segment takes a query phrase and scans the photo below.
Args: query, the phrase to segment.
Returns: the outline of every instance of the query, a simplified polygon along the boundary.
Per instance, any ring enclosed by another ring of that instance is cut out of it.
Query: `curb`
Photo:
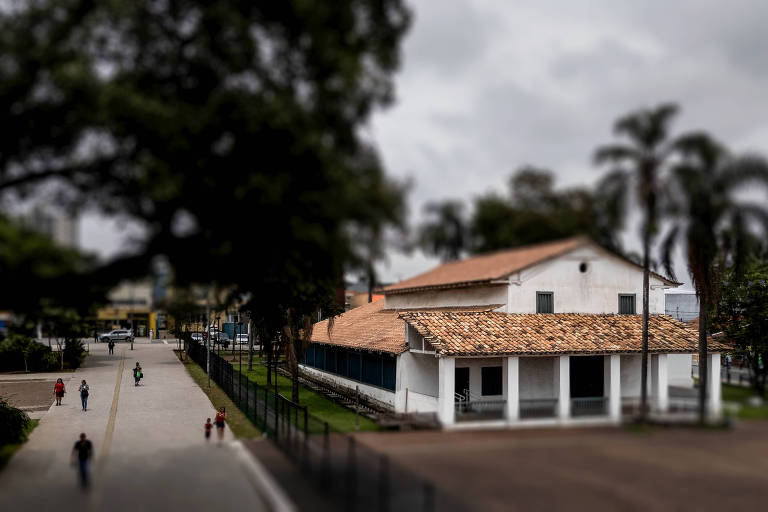
[[[263,496],[271,511],[276,512],[295,512],[299,509],[290,499],[261,462],[247,450],[240,440],[236,440],[229,444],[242,465],[246,469],[247,475],[253,484]]]

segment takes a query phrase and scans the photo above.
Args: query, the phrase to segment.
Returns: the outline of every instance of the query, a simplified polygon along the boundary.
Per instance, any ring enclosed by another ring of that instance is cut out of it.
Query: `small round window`
[[[585,273],[588,269],[588,265],[586,262],[582,262],[579,266],[579,269],[581,273]]]

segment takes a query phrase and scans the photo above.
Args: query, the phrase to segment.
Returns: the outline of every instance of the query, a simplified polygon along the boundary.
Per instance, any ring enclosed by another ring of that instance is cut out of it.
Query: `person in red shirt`
[[[62,379],[58,378],[55,384],[54,389],[54,393],[56,401],[56,405],[59,406],[61,405],[61,401],[65,393],[65,386]]]
[[[205,438],[208,442],[210,438],[213,425],[211,421],[211,418],[207,418],[207,420],[205,424],[204,423],[205,434]]]
[[[225,423],[226,417],[225,407],[221,407],[217,413],[215,418],[215,422],[217,430],[217,434],[219,443],[223,440],[224,430]]]

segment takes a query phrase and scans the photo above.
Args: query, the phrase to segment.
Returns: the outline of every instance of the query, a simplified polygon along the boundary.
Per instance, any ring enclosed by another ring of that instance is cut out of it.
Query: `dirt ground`
[[[756,510],[768,504],[768,421],[754,421],[738,424],[732,430],[706,430],[675,428],[632,431],[628,429],[536,430],[440,432],[360,433],[358,439],[376,450],[389,454],[394,461],[433,481],[437,487],[473,510],[625,510],[629,511],[662,510]]]
[[[56,379],[52,377],[51,380],[28,380],[0,381],[0,397],[7,400],[10,405],[28,411],[47,410],[54,400],[53,387]]]

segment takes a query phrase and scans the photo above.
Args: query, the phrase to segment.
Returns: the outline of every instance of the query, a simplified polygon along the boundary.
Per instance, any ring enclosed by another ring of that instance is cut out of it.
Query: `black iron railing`
[[[345,510],[419,510],[430,511],[440,509],[460,510],[464,508],[455,498],[439,495],[432,483],[391,461],[387,456],[373,450],[353,437],[336,430],[327,422],[312,415],[307,408],[284,397],[273,387],[263,386],[249,380],[247,375],[237,370],[227,361],[212,351],[207,355],[204,344],[187,339],[184,345],[187,354],[205,371],[207,357],[210,362],[210,376],[227,394],[246,416],[272,440],[298,465],[306,477],[315,481],[320,489]]]
[[[519,399],[520,415],[521,420],[522,419],[554,418],[556,415],[558,400],[557,398],[544,398],[540,399]]]

